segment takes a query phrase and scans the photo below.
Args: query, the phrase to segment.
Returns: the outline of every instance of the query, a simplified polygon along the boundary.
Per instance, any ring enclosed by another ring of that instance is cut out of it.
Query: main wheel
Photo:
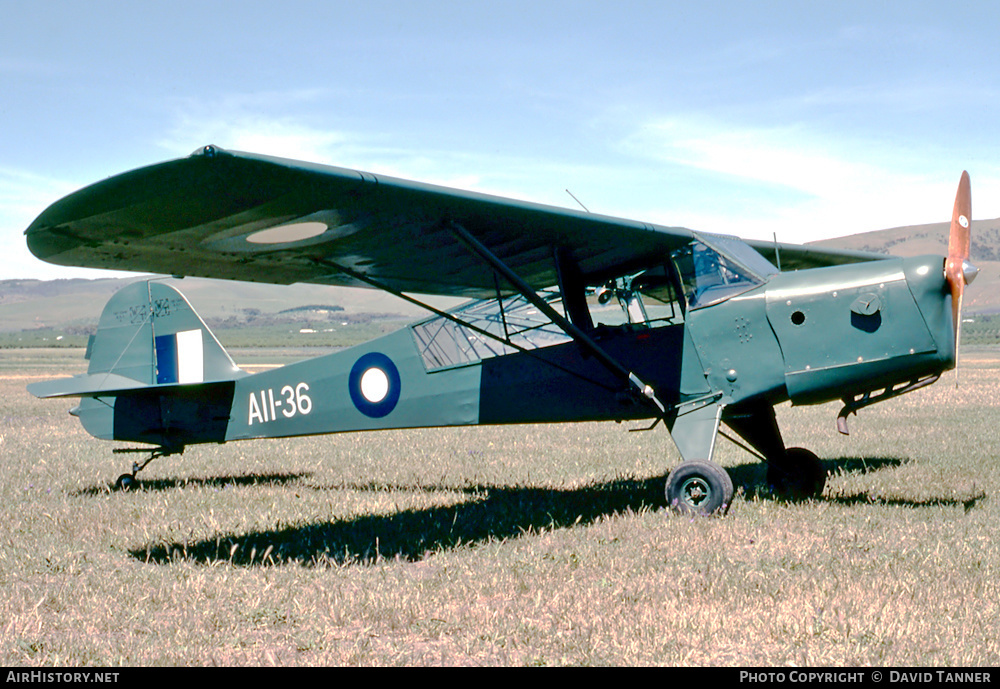
[[[803,448],[789,448],[782,457],[768,459],[767,480],[775,494],[784,499],[793,500],[802,500],[821,496],[824,489],[827,474],[820,459],[812,452]]]
[[[667,479],[665,493],[668,506],[678,512],[705,515],[716,513],[723,514],[727,511],[731,503],[734,491],[731,479],[726,471],[718,465],[705,460],[693,460],[684,462],[671,471]]]

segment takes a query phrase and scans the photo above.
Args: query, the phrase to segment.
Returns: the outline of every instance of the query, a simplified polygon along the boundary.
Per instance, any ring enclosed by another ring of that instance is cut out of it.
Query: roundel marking
[[[372,418],[381,418],[392,412],[399,400],[401,383],[398,369],[388,356],[377,352],[371,352],[362,356],[356,361],[351,370],[348,383],[352,402],[359,411]]]

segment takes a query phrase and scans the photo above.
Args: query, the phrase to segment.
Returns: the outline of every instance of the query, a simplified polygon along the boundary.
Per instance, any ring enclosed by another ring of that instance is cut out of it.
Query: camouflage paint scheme
[[[156,280],[131,284],[108,302],[90,349],[88,374],[29,386],[38,397],[80,396],[73,412],[96,438],[149,443],[169,454],[198,443],[392,428],[662,418],[685,460],[711,460],[720,423],[725,423],[767,459],[786,453],[772,410],[778,403],[809,404],[844,399],[846,413],[929,382],[956,363],[952,300],[941,256],[903,258],[738,240],[462,192],[363,173],[204,147],[191,156],[107,179],[53,204],[25,231],[30,249],[43,259],[61,264],[279,283],[304,282],[381,288],[395,294],[414,293],[466,296],[486,304],[500,336],[476,330],[461,308],[356,347],[250,376],[238,369],[184,297],[172,286]],[[546,313],[547,327],[563,338],[540,344],[506,331],[510,298],[523,298]],[[500,353],[467,353],[444,363],[428,358],[427,333],[445,330],[467,343],[494,337]],[[595,324],[596,294],[617,295],[627,318],[612,325]],[[649,295],[672,308],[666,317],[646,317]],[[554,287],[558,297],[551,313],[539,291]]]

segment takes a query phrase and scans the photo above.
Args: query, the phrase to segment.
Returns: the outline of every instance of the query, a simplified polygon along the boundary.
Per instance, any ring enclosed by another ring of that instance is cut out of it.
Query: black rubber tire
[[[731,504],[734,492],[732,481],[729,475],[721,466],[705,460],[693,460],[684,462],[671,471],[667,479],[665,492],[667,504],[673,510],[683,514],[696,514],[700,515],[725,514]]]
[[[822,495],[827,477],[827,472],[820,459],[812,452],[803,448],[789,448],[783,457],[768,459],[767,481],[775,495],[785,500],[796,501],[816,498]]]
[[[117,478],[115,485],[116,489],[120,491],[126,491],[131,490],[136,487],[138,482],[134,475],[130,474],[122,474]]]

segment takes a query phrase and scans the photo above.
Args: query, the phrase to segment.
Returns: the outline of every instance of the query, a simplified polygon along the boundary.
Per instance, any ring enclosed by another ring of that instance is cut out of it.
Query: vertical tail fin
[[[112,373],[125,376],[147,385],[186,384],[228,380],[238,377],[241,372],[205,324],[178,290],[162,282],[149,281],[132,284],[115,294],[104,308],[90,352],[88,374]]]
[[[219,442],[224,438],[230,414],[235,379],[244,375],[180,292],[161,281],[136,282],[116,292],[105,307],[96,332],[88,346],[89,369],[84,375],[30,384],[27,390],[38,397],[82,397],[79,405],[72,410],[87,431],[98,438],[146,442],[175,450],[197,442]]]
[[[159,385],[186,384],[228,381],[244,375],[182,294],[172,286],[158,281],[135,282],[115,293],[104,308],[95,334],[88,345],[87,356],[90,365],[85,375],[33,384],[27,388],[38,397],[87,396]]]

